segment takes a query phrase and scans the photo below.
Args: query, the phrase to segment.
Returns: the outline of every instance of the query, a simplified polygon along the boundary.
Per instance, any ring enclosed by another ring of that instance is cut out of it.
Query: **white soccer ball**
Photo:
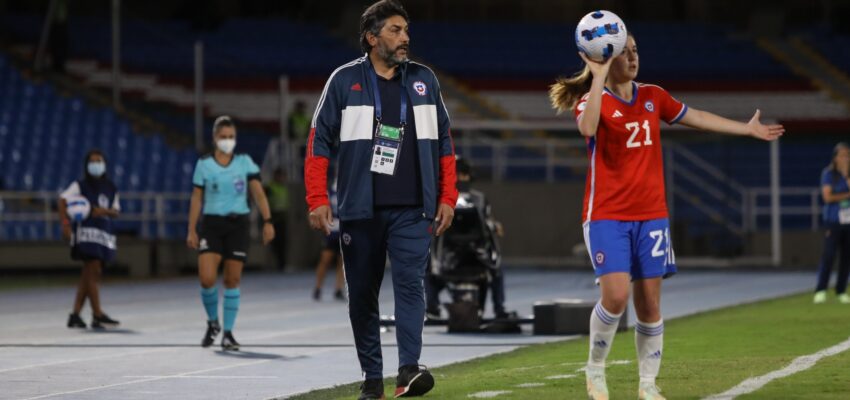
[[[75,222],[80,222],[88,218],[91,210],[90,202],[83,196],[70,196],[65,199],[66,203],[66,209],[68,217]]]
[[[575,35],[576,44],[579,50],[586,55],[592,60],[602,62],[612,57],[615,57],[621,54],[625,46],[627,39],[627,29],[621,18],[612,12],[604,10],[600,10],[589,13],[580,20],[576,28]]]

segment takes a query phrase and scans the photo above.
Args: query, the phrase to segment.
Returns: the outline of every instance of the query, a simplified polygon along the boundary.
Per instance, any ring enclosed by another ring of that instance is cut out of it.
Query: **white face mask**
[[[102,161],[92,161],[87,164],[87,169],[88,173],[94,177],[99,178],[105,173],[106,167],[105,163]]]
[[[216,141],[217,148],[221,151],[226,154],[231,154],[236,146],[236,139],[220,139]]]

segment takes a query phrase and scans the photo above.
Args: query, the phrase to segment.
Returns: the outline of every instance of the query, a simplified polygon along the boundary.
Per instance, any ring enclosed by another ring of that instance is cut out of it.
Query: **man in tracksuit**
[[[305,163],[305,180],[311,227],[329,233],[333,216],[328,202],[326,173],[332,145],[338,140],[338,208],[342,252],[349,295],[349,313],[360,364],[365,376],[359,399],[384,399],[382,356],[380,342],[378,295],[388,254],[391,264],[400,366],[395,397],[418,396],[430,391],[434,384],[433,376],[419,365],[425,307],[423,282],[432,234],[441,235],[451,224],[457,199],[454,150],[449,130],[450,122],[435,75],[428,67],[408,60],[408,15],[395,0],[382,0],[369,7],[361,16],[360,27],[361,43],[366,55],[340,67],[331,74],[318,103],[311,127]]]

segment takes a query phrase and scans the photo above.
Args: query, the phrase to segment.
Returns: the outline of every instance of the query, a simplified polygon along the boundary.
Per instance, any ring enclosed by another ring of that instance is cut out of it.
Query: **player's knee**
[[[203,288],[207,289],[211,288],[215,286],[216,280],[214,276],[209,276],[207,277],[203,276],[201,277],[200,278],[200,283]]]
[[[653,300],[654,301],[649,301],[639,302],[635,304],[635,311],[639,319],[644,322],[653,322],[657,321],[661,319],[660,311],[660,307],[659,303]]]
[[[615,314],[619,314],[624,311],[628,303],[628,292],[623,294],[619,294],[608,296],[603,299],[603,307],[608,311]]]
[[[224,280],[224,286],[227,288],[238,288],[241,282],[241,278],[237,276],[233,276],[235,277],[225,277]]]

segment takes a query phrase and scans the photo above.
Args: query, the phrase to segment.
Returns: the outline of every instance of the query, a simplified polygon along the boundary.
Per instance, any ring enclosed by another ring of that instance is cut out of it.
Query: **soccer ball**
[[[615,57],[622,53],[626,43],[627,37],[627,30],[625,25],[619,17],[612,12],[604,10],[600,10],[589,13],[580,20],[576,28],[575,35],[576,44],[579,50],[586,55],[592,60],[602,62],[612,57]]]
[[[80,222],[88,218],[91,210],[90,202],[84,196],[71,196],[66,199],[66,211],[69,218],[75,222]]]

